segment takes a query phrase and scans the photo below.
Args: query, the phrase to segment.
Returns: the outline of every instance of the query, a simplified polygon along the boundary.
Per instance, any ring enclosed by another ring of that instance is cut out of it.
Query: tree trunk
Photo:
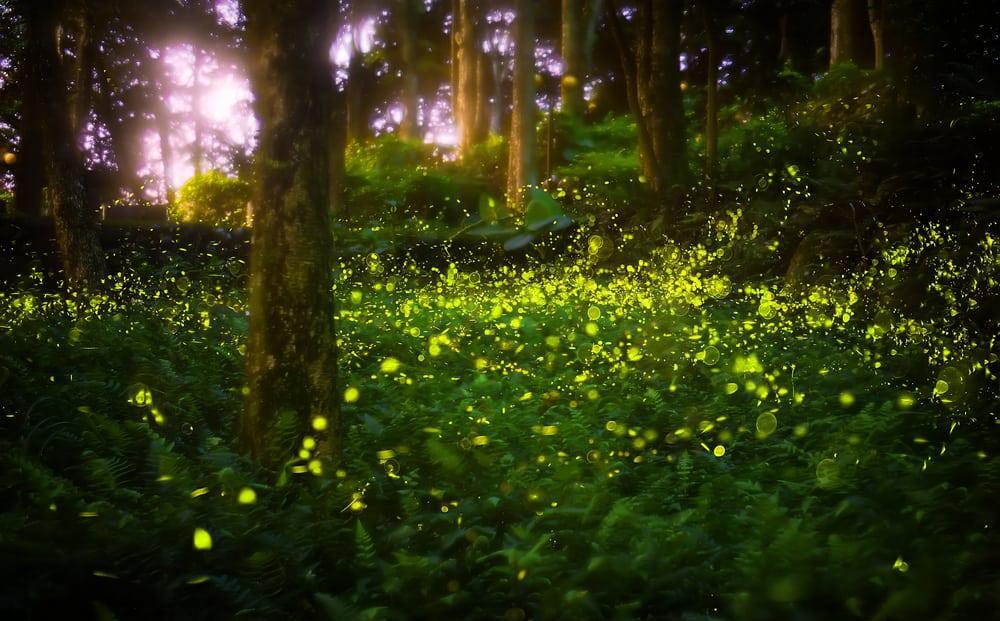
[[[71,124],[73,114],[68,77],[73,69],[60,55],[59,35],[67,17],[66,5],[52,0],[35,0],[27,5],[27,51],[39,90],[41,122],[46,177],[55,229],[57,243],[67,284],[75,288],[92,288],[98,286],[104,273],[104,258],[97,235],[97,214],[87,207],[83,176],[83,161]]]
[[[584,25],[585,11],[584,0],[562,0],[561,51],[564,69],[560,87],[562,111],[569,116],[577,118],[582,117],[584,110],[583,85],[584,75],[584,52],[585,36]]]
[[[73,21],[75,22],[73,30],[75,37],[73,54],[75,58],[73,68],[72,87],[69,91],[69,126],[74,139],[78,144],[82,144],[83,135],[87,127],[92,103],[93,77],[95,62],[97,54],[96,43],[92,31],[91,20],[87,14],[87,7],[81,7],[76,13]]]
[[[632,45],[626,36],[621,21],[621,17],[615,4],[612,0],[608,0],[605,5],[606,13],[619,53],[622,71],[625,81],[626,96],[630,111],[636,122],[640,167],[641,172],[651,184],[655,182],[657,166],[656,157],[644,112],[639,100],[638,71],[638,62]]]
[[[475,126],[475,135],[483,139],[489,136],[491,129],[491,104],[490,99],[493,88],[492,79],[492,72],[488,56],[481,50],[477,50],[476,83],[476,103]]]
[[[854,34],[854,30],[856,7],[856,0],[834,0],[831,7],[830,48],[830,66],[845,62],[857,62],[857,44]]]
[[[593,53],[597,42],[598,30],[602,13],[602,5],[604,0],[587,0],[583,50],[584,76],[589,75],[593,67]]]
[[[418,116],[419,94],[419,75],[416,64],[416,25],[414,17],[413,0],[397,0],[395,6],[399,28],[399,34],[402,62],[402,95],[403,117],[400,123],[399,132],[402,138],[410,140],[419,139]]]
[[[874,49],[874,67],[877,72],[884,68],[886,56],[884,32],[885,17],[886,5],[889,0],[867,0],[868,12],[868,19],[873,39]]]
[[[536,136],[536,118],[534,50],[535,46],[534,0],[515,0],[516,15],[514,23],[515,47],[514,51],[513,102],[509,148],[507,187],[507,203],[516,210],[523,204],[523,193],[527,187],[537,184],[537,168],[535,160]]]
[[[367,119],[365,115],[363,103],[363,66],[360,49],[355,47],[352,51],[347,70],[348,76],[345,90],[347,110],[347,142],[362,142],[367,134]]]
[[[155,120],[160,150],[164,189],[164,197],[168,204],[174,204],[176,200],[176,194],[170,174],[170,167],[174,157],[171,142],[171,122],[169,110],[165,102],[158,95],[155,116]]]
[[[792,47],[790,35],[790,16],[788,12],[783,12],[779,18],[779,23],[780,43],[778,57],[779,61],[783,64],[787,64],[794,68],[794,61],[792,53]]]
[[[679,57],[680,53],[680,26],[683,15],[683,0],[645,0],[641,28],[646,39],[639,47],[645,52],[637,57],[639,65],[639,98],[648,126],[653,149],[656,155],[656,169],[654,175],[654,187],[669,209],[677,204],[683,191],[686,175],[686,149],[680,81]]]
[[[204,159],[203,142],[204,138],[202,92],[200,85],[200,80],[203,64],[203,52],[197,45],[194,51],[195,59],[193,71],[192,100],[192,106],[194,126],[194,134],[191,155],[195,175],[201,175],[204,171]]]
[[[708,51],[707,66],[706,95],[705,150],[705,172],[713,192],[718,160],[717,150],[718,144],[718,87],[719,49],[718,19],[717,6],[710,0],[704,6],[704,18]]]
[[[339,410],[336,389],[336,342],[334,329],[333,258],[329,192],[331,99],[334,92],[328,56],[331,3],[327,0],[247,0],[245,7],[256,113],[260,123],[249,290],[250,324],[247,354],[248,394],[241,435],[243,446],[258,462],[273,467],[294,456],[304,435],[317,436],[320,442],[314,458],[339,456]]]
[[[455,116],[459,139],[459,150],[463,154],[480,141],[485,137],[477,134],[479,127],[477,123],[478,100],[477,93],[477,74],[480,52],[477,45],[476,8],[474,0],[459,0],[459,11],[456,25],[457,43],[457,82]]]

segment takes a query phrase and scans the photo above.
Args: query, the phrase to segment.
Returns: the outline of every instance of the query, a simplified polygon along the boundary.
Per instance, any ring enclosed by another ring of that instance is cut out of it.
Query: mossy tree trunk
[[[515,38],[513,83],[512,94],[513,104],[509,145],[507,185],[507,202],[516,212],[522,204],[524,190],[537,183],[536,144],[535,56],[534,0],[516,0],[515,7],[514,34]]]
[[[331,3],[326,0],[248,0],[245,5],[255,108],[260,123],[249,290],[250,322],[247,362],[249,392],[242,427],[242,442],[249,455],[271,468],[294,455],[295,443],[308,433],[320,437],[320,451],[336,458],[339,450],[333,284],[333,248],[329,186],[331,102],[335,94],[328,54]]]
[[[34,0],[26,2],[27,52],[34,74],[33,79],[38,88],[41,136],[45,174],[57,243],[67,284],[74,288],[93,288],[99,285],[105,269],[104,257],[97,235],[97,212],[87,207],[83,177],[84,167],[74,125],[78,111],[74,105],[70,76],[83,72],[74,65],[81,60],[62,57],[62,35],[66,30],[70,15],[68,3],[57,0]]]

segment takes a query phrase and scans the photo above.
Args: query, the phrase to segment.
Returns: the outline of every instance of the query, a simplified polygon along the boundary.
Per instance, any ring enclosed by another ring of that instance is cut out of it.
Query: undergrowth
[[[995,431],[997,327],[992,314],[1000,265],[994,232],[963,233],[943,225],[920,227],[903,239],[884,238],[875,255],[853,272],[804,284],[744,275],[741,262],[763,243],[736,211],[712,222],[710,242],[667,246],[630,261],[631,234],[579,230],[566,259],[508,266],[491,273],[454,265],[443,270],[373,253],[341,264],[336,285],[345,442],[343,458],[334,460],[313,437],[288,436],[289,461],[281,474],[260,471],[237,451],[247,317],[241,261],[171,259],[154,267],[135,260],[103,296],[85,299],[26,284],[0,294],[0,542],[3,572],[0,607],[9,618],[45,618],[68,609],[97,618],[355,618],[582,619],[963,618],[996,610],[995,500],[1000,482]]]

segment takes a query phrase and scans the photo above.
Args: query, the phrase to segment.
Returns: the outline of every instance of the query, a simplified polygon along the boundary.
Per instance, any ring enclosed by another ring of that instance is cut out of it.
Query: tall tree
[[[41,134],[46,180],[58,247],[67,284],[73,287],[86,288],[98,286],[104,272],[104,258],[97,234],[97,213],[87,207],[83,179],[84,165],[75,130],[75,121],[79,112],[74,105],[72,76],[87,72],[90,68],[80,69],[75,65],[83,59],[79,56],[74,58],[64,52],[65,36],[71,31],[72,5],[64,0],[23,0],[27,40],[27,55],[33,82],[38,87]],[[90,21],[85,14],[81,22],[86,29]],[[78,31],[77,38],[86,36]]]
[[[402,90],[401,97],[403,109],[403,116],[399,127],[401,137],[408,139],[418,139],[419,73],[417,65],[417,51],[416,12],[417,8],[415,0],[395,0],[394,13],[396,20],[400,47],[402,71]]]
[[[705,87],[706,97],[705,130],[705,173],[710,183],[714,183],[718,159],[718,87],[720,55],[720,41],[719,24],[721,4],[720,0],[705,0],[702,7],[704,26],[706,34],[707,62],[706,83]]]
[[[872,35],[874,47],[874,68],[877,70],[883,70],[886,58],[885,35],[884,30],[887,5],[889,0],[867,0],[868,16],[869,25]]]
[[[514,40],[514,70],[512,92],[513,105],[509,145],[507,185],[507,201],[510,206],[521,205],[524,189],[537,183],[538,177],[535,152],[536,142],[535,61],[535,21],[533,0],[515,0]]]
[[[585,0],[562,0],[561,31],[561,53],[564,66],[564,71],[560,86],[560,92],[563,112],[569,116],[578,117],[582,116],[584,108],[583,88],[584,70],[584,20]]]
[[[561,54],[564,65],[564,72],[560,87],[560,95],[563,112],[574,117],[582,116],[584,109],[584,81],[590,71],[600,8],[602,0],[562,0],[561,29]]]
[[[285,458],[294,447],[277,445],[290,428],[299,430],[295,440],[315,431],[321,438],[321,448],[337,455],[339,411],[336,395],[336,344],[334,328],[333,253],[329,190],[331,102],[335,92],[328,56],[332,3],[327,0],[248,0],[245,5],[251,81],[260,125],[249,290],[250,322],[247,363],[249,393],[242,428],[242,442],[249,454],[262,463],[273,466]]]
[[[479,30],[476,26],[480,11],[477,0],[458,0],[458,13],[455,18],[456,40],[457,84],[455,84],[455,116],[459,137],[459,152],[465,152],[474,145],[482,141],[486,137],[482,133],[482,125],[478,123],[479,103],[478,75],[481,52],[478,43]]]
[[[681,21],[683,16],[683,0],[642,0],[633,21],[633,36],[628,37],[615,1],[606,0],[606,11],[620,54],[630,108],[636,120],[639,140],[640,164],[644,175],[668,212],[680,202],[687,181],[686,148],[679,62]]]
[[[830,26],[830,66],[845,62],[856,62],[858,54],[857,48],[858,46],[855,34],[855,27],[857,7],[857,0],[833,0],[830,15],[831,19]]]

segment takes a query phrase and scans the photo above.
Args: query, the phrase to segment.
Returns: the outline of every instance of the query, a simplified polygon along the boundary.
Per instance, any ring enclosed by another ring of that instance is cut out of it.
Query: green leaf
[[[537,231],[553,225],[558,221],[562,221],[568,218],[557,201],[546,192],[537,188],[533,188],[528,192],[529,200],[526,207],[525,218],[525,228],[531,231]]]

